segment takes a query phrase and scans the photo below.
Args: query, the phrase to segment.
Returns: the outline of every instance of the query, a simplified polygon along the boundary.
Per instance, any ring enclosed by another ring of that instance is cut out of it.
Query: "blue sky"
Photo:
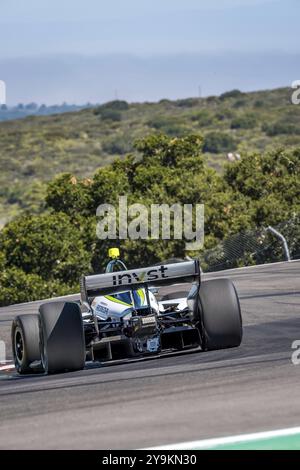
[[[49,54],[74,53],[88,54],[119,53],[148,54],[190,52],[205,52],[225,50],[251,51],[260,50],[300,51],[299,22],[300,4],[299,0],[151,0],[62,0],[0,0],[1,11],[0,18],[0,57],[12,57]]]
[[[237,74],[230,74],[226,65],[227,59],[236,57],[233,67],[238,67],[240,58],[249,57],[249,65],[255,58],[261,60],[265,57],[267,62],[277,61],[278,77],[276,82],[276,64],[270,67],[270,86],[285,85],[300,76],[295,77],[300,51],[299,28],[300,0],[157,0],[41,0],[0,0],[0,79],[6,79],[10,102],[40,100],[47,102],[64,99],[79,102],[110,99],[114,93],[113,87],[119,89],[123,97],[132,100],[160,99],[167,94],[169,88],[159,84],[182,75],[182,66],[186,67],[187,86],[171,87],[171,98],[187,96],[196,91],[199,80],[208,93],[222,92],[221,75],[226,72],[223,83],[232,88],[240,86],[259,88],[267,85],[267,70],[264,74],[264,80],[249,81],[242,70]],[[135,80],[143,80],[143,76],[152,77],[144,91],[137,82],[138,93],[134,93]],[[111,88],[109,73],[116,73],[120,56],[122,64],[118,78],[111,77]],[[162,77],[159,68],[160,59],[164,63],[166,76]],[[64,79],[73,77],[71,86],[65,91]],[[194,60],[205,65],[205,70],[199,66],[195,71]],[[215,74],[220,80],[212,81],[209,76]],[[41,90],[36,86],[37,74],[40,80]],[[112,68],[107,67],[107,62],[116,61]],[[216,67],[209,65],[214,57]],[[83,84],[89,79],[89,90]],[[35,86],[30,87],[30,76]],[[168,62],[173,73],[168,72]],[[284,65],[286,76],[281,69]],[[176,56],[179,62],[175,67]]]

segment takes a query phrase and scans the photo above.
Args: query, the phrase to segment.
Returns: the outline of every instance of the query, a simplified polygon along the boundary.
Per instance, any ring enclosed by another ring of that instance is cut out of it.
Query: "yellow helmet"
[[[119,248],[111,248],[108,250],[108,254],[109,258],[115,259],[119,258],[120,254]]]

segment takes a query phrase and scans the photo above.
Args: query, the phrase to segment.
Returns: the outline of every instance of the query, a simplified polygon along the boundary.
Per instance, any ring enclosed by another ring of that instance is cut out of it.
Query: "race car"
[[[160,355],[192,349],[196,351],[206,351],[240,346],[242,338],[242,320],[239,299],[233,283],[228,279],[217,279],[202,281],[199,260],[193,260],[129,270],[119,258],[119,250],[115,248],[109,250],[110,260],[104,273],[84,276],[80,280],[80,301],[52,301],[43,303],[36,314],[19,315],[13,321],[11,334],[13,355],[16,369],[19,374],[52,373],[80,370],[92,363],[99,364],[110,361],[140,358],[153,355]],[[187,284],[184,290],[182,284]],[[162,287],[165,292],[161,294]]]

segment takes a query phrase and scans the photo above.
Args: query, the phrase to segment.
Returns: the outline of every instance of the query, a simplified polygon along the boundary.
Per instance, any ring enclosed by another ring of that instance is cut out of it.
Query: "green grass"
[[[99,167],[107,164],[117,157],[133,151],[133,144],[136,139],[154,132],[159,132],[174,136],[180,136],[190,133],[200,132],[206,137],[210,151],[206,153],[208,163],[220,172],[228,151],[238,151],[242,153],[245,148],[261,151],[270,146],[300,146],[300,106],[295,106],[290,103],[290,88],[277,89],[250,93],[233,93],[204,99],[196,98],[175,101],[163,100],[158,103],[136,103],[112,102],[97,108],[49,116],[34,116],[19,120],[0,122],[0,225],[26,207],[33,212],[41,211],[40,202],[45,190],[44,183],[55,175],[65,171],[84,176],[90,175]],[[211,137],[212,132],[222,133],[220,138]]]
[[[226,444],[220,444],[214,447],[209,447],[206,449],[213,450],[300,450],[300,434],[294,434],[296,435],[284,436],[280,436],[276,437],[259,439],[251,441],[247,441],[238,443]]]

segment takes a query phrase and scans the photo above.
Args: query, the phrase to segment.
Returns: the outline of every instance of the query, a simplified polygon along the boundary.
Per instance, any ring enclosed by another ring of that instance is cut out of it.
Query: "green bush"
[[[181,137],[169,137],[165,135],[153,134],[138,140],[135,144],[135,154],[122,159],[117,159],[111,164],[99,169],[89,180],[76,178],[70,174],[61,175],[49,184],[47,192],[47,211],[38,216],[25,214],[6,225],[0,234],[0,288],[0,304],[25,301],[77,289],[79,275],[92,271],[102,271],[107,261],[107,248],[113,244],[121,247],[122,256],[130,267],[142,266],[173,257],[183,258],[188,254],[194,256],[200,253],[186,253],[185,240],[99,240],[96,236],[96,225],[98,221],[96,210],[99,204],[108,203],[114,206],[118,217],[119,196],[126,195],[130,204],[140,202],[150,208],[151,204],[205,204],[205,249],[212,248],[221,240],[232,234],[289,219],[300,211],[300,148],[291,150],[273,150],[263,154],[256,152],[249,153],[243,152],[241,160],[225,165],[224,174],[219,174],[207,165],[202,152],[203,138],[198,134]],[[235,142],[229,133],[211,132],[204,137],[204,151],[219,152],[233,150]],[[299,249],[294,245],[294,253]]]
[[[103,142],[102,149],[107,153],[111,155],[123,155],[130,152],[132,150],[132,146],[128,140],[125,136],[116,136],[109,138]]]
[[[245,107],[246,103],[246,100],[242,98],[243,99],[238,99],[233,103],[233,107],[236,108],[241,108]]]
[[[79,179],[69,173],[66,173],[58,176],[48,184],[46,196],[45,200],[47,207],[54,209],[57,212],[63,212],[70,216],[75,216],[79,214],[86,215],[89,211],[89,207],[91,203],[91,199],[88,187],[91,183],[90,179],[79,180]]]
[[[148,121],[148,126],[154,129],[156,129],[169,136],[181,136],[185,133],[185,129],[182,124],[177,118],[162,116],[158,116]]]
[[[114,100],[109,102],[108,102],[103,105],[102,104],[102,109],[111,109],[119,111],[127,111],[129,108],[129,104],[124,100]]]
[[[220,95],[220,100],[225,100],[231,98],[238,98],[242,96],[243,96],[243,94],[240,90],[236,89],[229,91],[224,93]]]
[[[194,98],[186,98],[188,99],[184,99],[178,100],[176,101],[176,105],[179,107],[186,107],[188,108],[196,106],[198,104],[198,100],[197,100]]]
[[[94,109],[94,114],[101,117],[104,120],[109,120],[115,122],[120,122],[122,119],[122,113],[123,111],[127,111],[129,108],[128,102],[120,100],[116,100],[104,104]]]
[[[264,107],[265,104],[263,100],[256,100],[254,103],[254,107],[256,108],[260,108]]]
[[[114,161],[111,165],[101,168],[95,173],[89,188],[91,200],[92,200],[91,207],[91,215],[95,215],[97,207],[101,204],[107,203],[117,205],[119,196],[128,194],[130,191],[130,181],[132,177],[132,173],[134,168],[133,158],[129,156],[122,160],[118,159]]]
[[[73,220],[64,213],[59,212],[54,214],[43,214],[39,216],[24,215],[7,224],[0,234],[0,240],[3,252],[6,258],[6,264],[9,269],[15,267],[22,270],[27,274],[36,274],[46,281],[51,280],[56,280],[71,285],[76,285],[81,274],[90,270],[90,255],[85,249],[81,232],[80,227],[76,227]]]
[[[211,113],[207,110],[204,110],[192,115],[192,121],[196,121],[199,126],[203,127],[211,125],[213,121],[213,117]]]
[[[300,207],[300,149],[294,150],[276,150],[263,154],[252,153],[244,156],[241,160],[233,164],[227,164],[224,176],[225,180],[233,190],[241,194],[251,205],[253,212],[253,222],[256,226],[263,224],[276,224],[283,220],[287,220],[292,217],[294,213],[299,213]]]
[[[45,110],[42,105],[44,115],[28,117],[25,119],[11,120],[12,114],[5,109],[0,117],[10,120],[0,123],[0,224],[13,217],[24,208],[38,213],[44,210],[44,185],[58,174],[67,173],[92,177],[93,173],[100,167],[111,163],[116,156],[132,151],[132,143],[135,139],[144,137],[153,129],[173,137],[185,136],[198,129],[214,126],[213,130],[234,135],[230,131],[231,122],[238,114],[254,113],[259,124],[262,120],[269,125],[282,121],[285,125],[284,129],[270,128],[267,135],[258,124],[251,133],[246,129],[240,127],[237,138],[239,142],[248,142],[249,148],[260,151],[280,141],[287,147],[300,146],[300,135],[294,126],[299,128],[300,106],[291,106],[289,99],[290,91],[287,87],[259,92],[243,93],[236,91],[223,94],[221,100],[216,96],[175,101],[164,100],[159,103],[128,103],[121,100],[116,100],[94,108],[90,107],[74,112],[46,116]],[[210,166],[220,171],[224,157],[223,151],[208,158]],[[159,117],[165,117],[164,122],[156,122],[156,127],[150,129],[147,123]],[[60,112],[59,107],[47,107],[47,113]],[[18,110],[16,117],[21,117],[22,112]],[[261,103],[259,109],[256,105],[257,101]],[[293,127],[285,127],[291,123]]]
[[[119,111],[112,109],[107,108],[109,109],[103,108],[105,109],[102,109],[98,112],[96,114],[100,115],[103,120],[109,120],[115,122],[120,122],[122,119],[122,115]]]
[[[6,263],[6,258],[4,253],[0,251],[0,272],[1,272],[5,269]]]
[[[240,116],[235,117],[232,121],[231,124],[231,129],[253,129],[256,125],[256,116],[253,114],[247,113],[249,114],[244,114]]]
[[[230,109],[228,108],[224,108],[216,112],[215,116],[218,121],[225,121],[226,119],[230,119],[234,116],[234,112]]]
[[[58,282],[47,282],[39,276],[35,274],[27,274],[20,269],[14,267],[0,271],[0,306],[10,305],[16,303],[20,303],[49,298],[70,293],[70,288]]]
[[[279,121],[273,124],[265,124],[262,126],[262,130],[269,136],[271,137],[276,136],[281,134],[292,135],[300,135],[300,129],[297,125],[281,121]]]
[[[234,138],[230,135],[226,133],[218,132],[213,131],[205,135],[204,141],[203,152],[218,153],[232,151],[236,149],[236,144]]]

